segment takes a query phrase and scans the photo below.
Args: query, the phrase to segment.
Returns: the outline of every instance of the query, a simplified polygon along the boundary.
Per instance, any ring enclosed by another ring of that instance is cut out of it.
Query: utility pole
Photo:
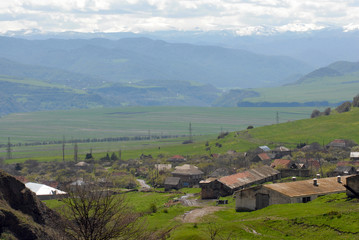
[[[7,152],[7,159],[12,159],[12,146],[10,141],[10,137],[8,137]]]
[[[63,136],[62,147],[62,160],[65,161],[65,136]]]
[[[191,143],[192,141],[192,132],[191,121],[189,124],[189,139]]]
[[[75,141],[74,146],[74,161],[77,162],[78,160],[78,145]]]
[[[279,124],[279,112],[277,110],[276,115],[276,123]]]

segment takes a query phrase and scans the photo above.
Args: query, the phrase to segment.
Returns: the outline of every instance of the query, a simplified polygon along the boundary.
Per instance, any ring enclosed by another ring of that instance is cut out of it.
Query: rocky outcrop
[[[26,240],[39,239],[45,239],[49,240],[54,239],[65,239],[60,229],[61,223],[63,220],[58,214],[49,208],[37,198],[35,194],[26,188],[24,184],[0,169],[0,239],[22,239]]]

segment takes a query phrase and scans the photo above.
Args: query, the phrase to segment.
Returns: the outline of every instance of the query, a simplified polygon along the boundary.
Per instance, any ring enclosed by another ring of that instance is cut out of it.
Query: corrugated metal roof
[[[359,152],[351,152],[350,154],[350,158],[359,158]]]
[[[233,189],[238,188],[245,185],[250,184],[254,182],[259,181],[268,177],[274,176],[280,172],[268,166],[263,166],[258,168],[247,170],[247,171],[223,177],[217,180],[220,182]]]
[[[267,151],[265,152],[272,150],[267,146],[260,146],[258,147],[264,151]]]
[[[290,197],[296,197],[313,195],[317,195],[333,193],[345,192],[346,188],[342,184],[348,176],[341,176],[342,183],[338,183],[337,178],[338,177],[324,178],[317,179],[318,186],[313,185],[313,180],[296,181],[292,182],[282,183],[263,185],[263,187],[273,190]]]

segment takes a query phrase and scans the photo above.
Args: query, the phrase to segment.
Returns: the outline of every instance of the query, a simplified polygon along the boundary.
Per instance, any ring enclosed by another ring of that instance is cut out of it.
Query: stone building
[[[346,180],[347,176],[345,176],[340,178],[336,177],[315,179],[311,180],[297,181],[282,183],[270,184],[258,186],[237,191],[236,194],[236,209],[240,211],[257,210],[274,204],[303,203],[313,200],[320,196],[329,194],[347,192],[344,183]]]

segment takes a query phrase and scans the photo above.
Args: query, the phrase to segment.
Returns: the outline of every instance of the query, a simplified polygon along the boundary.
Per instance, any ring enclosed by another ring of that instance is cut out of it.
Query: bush
[[[315,109],[315,111],[314,109],[311,115],[311,118],[314,118],[320,116],[321,114],[319,110]]]
[[[331,108],[329,107],[324,110],[324,115],[330,115],[331,111]]]
[[[348,112],[350,110],[351,106],[351,102],[347,101],[341,104],[341,105],[336,108],[336,111],[339,113]]]
[[[353,100],[353,107],[359,107],[359,95],[358,95],[354,97]]]

